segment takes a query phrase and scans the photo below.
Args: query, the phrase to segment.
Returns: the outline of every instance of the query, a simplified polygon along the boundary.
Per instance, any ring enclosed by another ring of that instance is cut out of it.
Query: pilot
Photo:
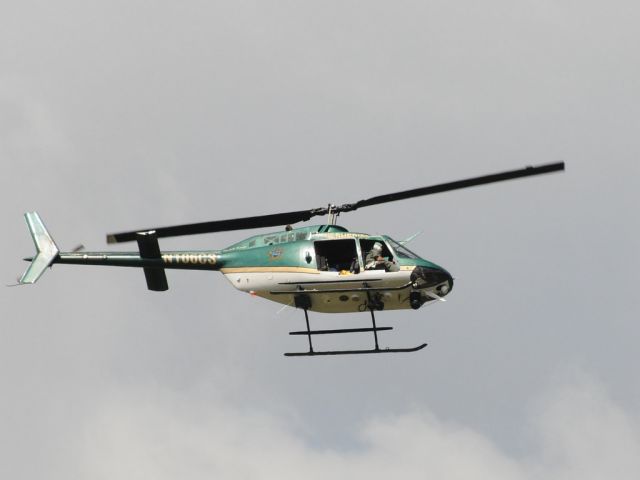
[[[387,260],[386,258],[382,256],[383,246],[381,242],[375,242],[373,246],[365,258],[365,270],[371,270],[380,269],[384,268],[385,271],[390,272],[394,272],[399,271],[399,266],[395,262]]]

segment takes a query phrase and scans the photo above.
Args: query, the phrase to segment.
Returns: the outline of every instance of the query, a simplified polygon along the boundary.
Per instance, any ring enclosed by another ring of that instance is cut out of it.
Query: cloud
[[[318,5],[206,2],[148,8],[148,2],[97,5],[64,1],[48,7],[18,1],[1,17],[0,142],[2,206],[6,257],[5,283],[13,282],[33,248],[20,213],[37,208],[63,249],[79,243],[102,250],[106,231],[258,214],[353,201],[388,192],[559,159],[568,160],[567,174],[362,210],[340,221],[352,230],[405,236],[426,228],[413,247],[462,278],[448,306],[425,312],[384,312],[385,321],[399,326],[389,345],[405,345],[415,338],[429,340],[429,352],[420,356],[287,362],[280,352],[301,347],[284,332],[301,327],[299,311],[274,315],[279,306],[245,298],[206,272],[170,272],[171,291],[160,296],[146,291],[140,271],[56,266],[34,289],[4,289],[0,343],[0,427],[0,477],[5,478],[361,478],[590,478],[638,476],[638,430],[635,409],[640,390],[628,365],[638,364],[636,306],[631,289],[638,284],[637,251],[637,120],[637,1],[613,9],[601,2],[574,5],[499,2],[490,9],[472,3],[415,3],[391,7],[387,3]],[[566,382],[535,401],[550,372],[560,364],[583,359],[588,369],[606,380],[622,408],[594,381]],[[245,234],[233,232],[212,237],[167,239],[161,248],[216,248],[239,241]],[[592,294],[594,279],[615,279],[615,303]],[[353,320],[313,316],[314,325]],[[216,394],[198,389],[206,381]],[[609,346],[602,349],[605,324]]]
[[[640,427],[638,416],[625,411],[612,400],[602,386],[583,378],[579,384],[562,386],[540,403],[537,415],[531,420],[536,428],[540,449],[538,461],[531,465],[531,471],[539,471],[541,478],[585,479],[610,477],[621,478],[637,478],[640,473]]]
[[[82,478],[187,478],[258,479],[317,478],[363,478],[500,479],[599,479],[613,475],[618,479],[636,478],[640,472],[640,431],[637,414],[623,411],[596,382],[583,379],[579,383],[558,387],[536,402],[528,420],[530,428],[514,425],[515,429],[533,433],[535,447],[524,457],[501,450],[486,436],[465,426],[441,420],[425,409],[401,415],[372,419],[358,431],[361,447],[344,451],[313,448],[291,429],[290,423],[256,410],[244,410],[230,405],[201,403],[194,406],[192,399],[159,391],[122,391],[107,398],[87,420],[78,441],[75,460]]]

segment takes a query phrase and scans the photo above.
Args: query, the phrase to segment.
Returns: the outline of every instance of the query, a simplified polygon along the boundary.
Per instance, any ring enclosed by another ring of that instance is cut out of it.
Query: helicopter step
[[[412,286],[412,282],[403,283],[402,285],[398,286],[370,287],[367,282],[362,282],[362,287],[341,288],[327,289],[305,289],[300,286],[294,290],[285,290],[269,291],[271,295],[302,294],[319,294],[336,293],[369,292],[392,291],[397,291],[407,289]],[[317,285],[318,281],[313,283]],[[325,282],[330,284],[334,282]]]

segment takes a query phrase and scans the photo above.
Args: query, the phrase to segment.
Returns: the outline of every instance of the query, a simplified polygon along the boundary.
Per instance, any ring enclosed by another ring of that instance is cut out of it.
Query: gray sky
[[[447,302],[413,312],[382,312],[379,323],[397,327],[381,341],[392,347],[428,342],[427,350],[412,355],[285,359],[281,352],[303,349],[305,343],[286,334],[303,323],[302,313],[236,292],[219,273],[169,272],[169,292],[147,292],[141,271],[56,265],[36,286],[0,290],[0,477],[16,479],[137,478],[425,478],[557,479],[636,478],[640,475],[640,402],[637,289],[640,267],[638,219],[640,86],[638,54],[640,9],[636,2],[546,1],[444,2],[187,2],[3,2],[0,6],[0,156],[6,171],[0,178],[5,283],[12,283],[34,249],[21,214],[37,209],[61,248],[106,249],[103,236],[109,231],[309,208],[534,164],[566,160],[566,173],[379,206],[340,217],[348,229],[404,238],[423,230],[411,248],[453,272],[457,283]],[[162,248],[220,248],[252,235],[253,231],[163,240]],[[314,314],[311,323],[328,327],[365,324],[367,316]],[[324,344],[343,347],[347,338]]]

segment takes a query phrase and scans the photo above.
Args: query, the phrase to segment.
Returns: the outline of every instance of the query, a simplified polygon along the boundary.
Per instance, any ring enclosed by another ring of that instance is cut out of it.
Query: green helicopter
[[[426,343],[410,348],[379,348],[378,332],[393,328],[376,326],[375,312],[383,310],[418,309],[425,304],[444,300],[453,288],[453,276],[443,268],[419,256],[406,247],[406,241],[397,241],[389,236],[350,232],[335,222],[341,213],[369,206],[485,184],[564,170],[564,161],[377,196],[350,204],[275,214],[156,228],[148,228],[107,235],[107,243],[137,241],[138,252],[60,252],[37,212],[26,213],[25,217],[37,251],[36,257],[24,258],[31,263],[18,282],[19,285],[35,283],[49,266],[56,264],[73,264],[136,267],[143,269],[148,290],[167,291],[168,285],[165,270],[171,269],[206,270],[220,271],[235,288],[249,294],[302,309],[305,315],[306,329],[289,334],[308,336],[309,351],[284,354],[288,356],[302,356],[402,352],[413,352],[425,347]],[[158,238],[166,237],[280,226],[286,226],[283,230],[250,237],[221,250],[160,251]],[[372,327],[312,331],[310,327],[308,311],[331,313],[370,312]],[[373,349],[314,351],[312,340],[313,335],[351,333],[372,331],[374,342]],[[292,228],[293,224],[324,215],[330,216],[327,224]]]

